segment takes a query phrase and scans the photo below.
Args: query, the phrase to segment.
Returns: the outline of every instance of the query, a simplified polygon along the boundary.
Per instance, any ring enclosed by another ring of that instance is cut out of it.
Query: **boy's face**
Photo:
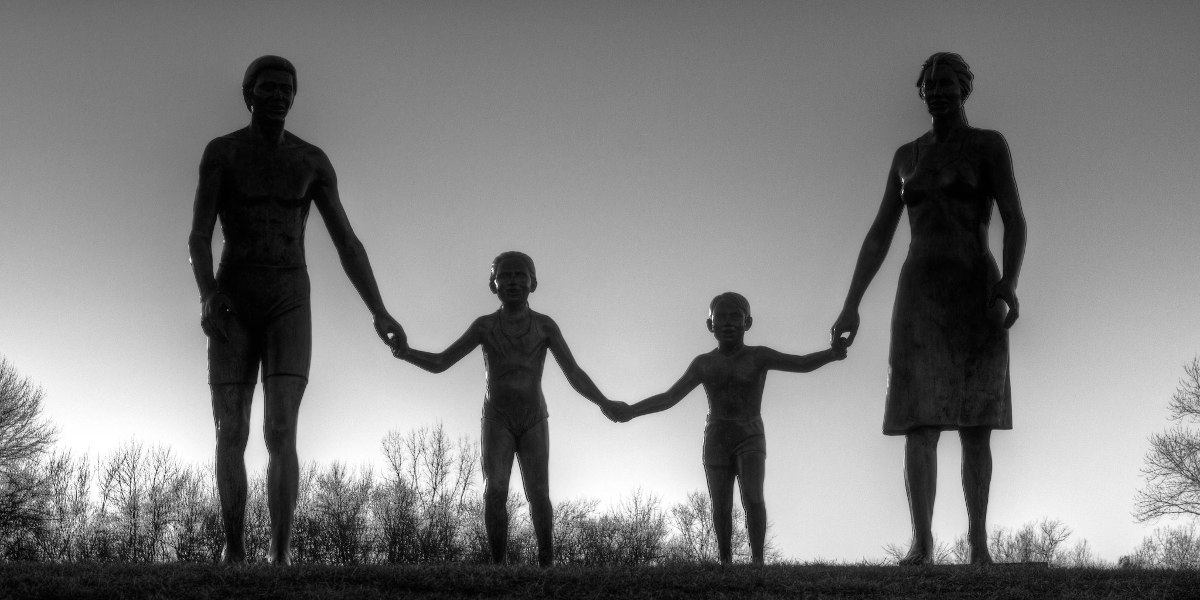
[[[740,343],[744,336],[745,331],[749,329],[752,323],[752,318],[748,315],[734,302],[723,300],[717,303],[712,309],[710,317],[707,322],[708,328],[719,342]]]
[[[527,301],[529,295],[533,290],[533,278],[523,261],[516,259],[505,259],[498,266],[493,280],[494,292],[498,295],[502,302],[509,303],[518,303]]]

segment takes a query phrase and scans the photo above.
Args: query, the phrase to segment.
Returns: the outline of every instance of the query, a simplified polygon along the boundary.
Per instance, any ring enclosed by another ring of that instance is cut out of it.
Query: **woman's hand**
[[[852,345],[860,323],[860,319],[857,310],[846,308],[842,312],[837,319],[831,329],[831,344],[839,344],[847,348]],[[848,334],[844,338],[843,334]]]
[[[1006,278],[1002,278],[993,287],[990,306],[993,306],[997,300],[1003,300],[1007,306],[1008,311],[1004,321],[1004,328],[1007,329],[1011,327],[1019,317],[1019,302],[1016,295],[1014,286],[1010,280]]]

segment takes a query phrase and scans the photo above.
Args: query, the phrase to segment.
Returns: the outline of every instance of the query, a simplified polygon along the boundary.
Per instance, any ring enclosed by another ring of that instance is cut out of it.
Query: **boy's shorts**
[[[743,420],[721,419],[709,419],[705,429],[702,457],[704,466],[725,467],[736,466],[738,456],[756,452],[766,455],[765,428],[761,418]]]

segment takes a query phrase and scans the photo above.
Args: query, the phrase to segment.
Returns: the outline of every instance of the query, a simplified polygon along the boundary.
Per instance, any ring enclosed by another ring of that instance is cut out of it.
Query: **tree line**
[[[224,542],[212,465],[184,465],[169,448],[128,441],[106,455],[91,458],[53,450],[57,431],[40,413],[45,393],[0,355],[0,560],[161,562],[168,561],[210,562],[218,560]],[[382,468],[309,463],[302,469],[293,537],[295,561],[316,564],[366,564],[488,561],[489,551],[483,526],[477,444],[463,437],[452,441],[440,424],[387,435],[382,442]],[[693,491],[681,502],[666,507],[658,497],[638,489],[605,510],[596,499],[569,499],[555,503],[554,542],[559,563],[585,565],[640,565],[717,560],[710,502],[705,492]],[[1193,360],[1169,406],[1178,426],[1151,437],[1145,463],[1146,487],[1137,493],[1135,517],[1145,522],[1168,516],[1200,517],[1200,434],[1182,424],[1200,421],[1200,360]],[[997,562],[1045,562],[1055,566],[1109,566],[1096,557],[1084,539],[1067,546],[1072,530],[1057,519],[1044,519],[1012,529],[997,526],[990,533],[989,550]],[[1117,567],[1200,569],[1200,535],[1194,521],[1155,529]],[[246,521],[248,555],[265,557],[270,539],[264,470],[250,477]],[[525,503],[515,492],[509,499],[511,560],[536,565],[536,544]],[[968,555],[965,535],[950,543],[938,543],[936,563],[965,563]],[[735,507],[734,561],[750,561],[743,516]],[[891,543],[882,549],[893,561],[903,556],[903,548]],[[778,551],[768,539],[767,560],[780,560]]]

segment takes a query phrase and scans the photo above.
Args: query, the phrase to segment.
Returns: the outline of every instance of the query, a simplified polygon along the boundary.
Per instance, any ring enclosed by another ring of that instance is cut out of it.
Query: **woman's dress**
[[[986,243],[993,200],[988,194],[977,143],[979,131],[960,132],[961,138],[933,146],[912,142],[909,163],[901,169],[902,199],[907,210],[912,235],[908,254],[901,272],[893,312],[887,395],[883,433],[900,436],[917,427],[935,427],[942,430],[976,427],[1012,429],[1007,330],[1003,327],[1004,302],[991,303],[991,290],[1001,275]]]

